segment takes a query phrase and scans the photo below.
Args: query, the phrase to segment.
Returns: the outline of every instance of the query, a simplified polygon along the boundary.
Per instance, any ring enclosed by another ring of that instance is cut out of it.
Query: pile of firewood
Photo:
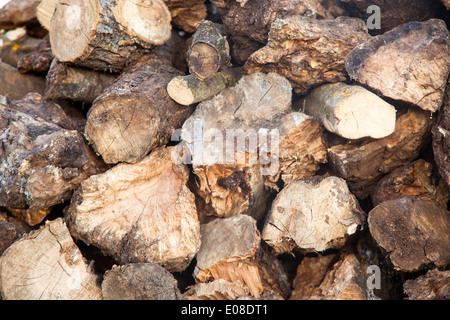
[[[0,297],[8,299],[450,299],[450,80],[449,0],[100,0],[11,0],[0,11]]]

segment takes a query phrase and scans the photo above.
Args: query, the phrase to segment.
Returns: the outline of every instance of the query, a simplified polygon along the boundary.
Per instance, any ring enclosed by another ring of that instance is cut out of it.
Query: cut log
[[[328,160],[335,174],[345,179],[351,191],[358,197],[362,199],[366,198],[379,180],[387,173],[416,159],[420,153],[429,144],[430,136],[431,121],[428,113],[418,108],[409,108],[407,112],[398,116],[394,133],[387,137],[376,140],[367,140],[351,142],[346,141],[328,148]]]
[[[31,23],[36,22],[36,9],[40,1],[36,0],[5,0],[0,5],[0,29],[12,29]]]
[[[14,67],[18,67],[18,62],[26,55],[36,50],[36,48],[41,44],[41,39],[35,38],[27,35],[25,28],[16,29],[17,33],[11,37],[14,39],[10,39],[8,36],[14,31],[10,31],[0,36],[0,60]]]
[[[59,1],[60,0],[41,0],[39,4],[36,9],[36,17],[43,28],[47,30],[50,30],[51,26],[51,22],[54,12]]]
[[[75,192],[66,216],[66,220],[71,233],[77,239],[97,247],[120,263],[154,262],[174,273],[186,269],[200,247],[200,229],[193,195],[186,185],[189,175],[188,166],[173,164],[172,159],[172,148],[159,148],[136,164],[120,164],[101,174],[93,176],[83,181],[80,188]]]
[[[47,73],[45,94],[45,98],[51,100],[56,100],[60,99],[65,100],[79,101],[88,103],[92,103],[95,99],[101,95],[104,90],[111,86],[117,77],[114,75],[93,70],[71,67],[66,64],[62,63],[55,59],[54,58]]]
[[[105,90],[94,102],[88,114],[85,136],[92,145],[95,151],[102,156],[106,163],[113,164],[120,162],[135,162],[141,159],[156,147],[168,143],[174,130],[180,128],[185,120],[193,113],[193,107],[185,107],[176,103],[169,97],[166,88],[171,79],[183,73],[172,67],[166,59],[155,55],[148,55],[140,59],[123,73],[114,84]]]
[[[285,78],[273,73],[266,75],[259,73],[243,76],[235,87],[228,88],[213,98],[198,105],[193,115],[184,123],[180,137],[186,144],[198,182],[198,194],[210,205],[217,216],[224,217],[244,213],[248,214],[258,220],[265,211],[265,201],[269,192],[265,185],[273,186],[281,178],[291,179],[297,177],[311,176],[319,169],[319,164],[327,161],[321,126],[310,117],[297,112],[291,112],[291,86]]]
[[[403,285],[403,290],[406,295],[408,300],[450,300],[450,270],[439,271],[438,269],[433,269],[428,271],[425,275],[420,276],[415,279],[405,281]]]
[[[243,287],[239,282],[231,282],[223,279],[219,279],[210,282],[204,283],[198,283],[191,287],[184,293],[184,297],[188,300],[234,300],[241,299],[244,297],[249,297],[249,292],[248,288]]]
[[[440,108],[443,102],[445,87],[450,71],[450,34],[443,20],[432,19],[425,22],[412,22],[398,27],[382,35],[377,36],[353,49],[346,58],[345,67],[350,77],[358,82],[371,88],[384,96],[416,105],[425,110],[434,112]]]
[[[18,100],[24,98],[28,93],[33,92],[43,94],[45,89],[45,79],[41,77],[33,75],[26,75],[22,74],[15,68],[5,63],[0,61],[0,83],[2,84],[0,87],[0,95],[8,97],[11,100]]]
[[[205,3],[205,0],[164,0],[170,12],[172,19],[172,23],[177,27],[187,32],[192,33],[196,31],[201,20],[205,19],[207,15],[207,11]]]
[[[396,119],[396,109],[376,95],[362,87],[343,83],[337,83],[333,84],[325,84],[315,89],[305,97],[302,103],[305,113],[318,118],[327,130],[347,139],[358,139],[366,137],[371,137],[376,139],[386,137],[394,132]]]
[[[302,16],[294,16],[284,19],[277,19],[272,23],[267,45],[251,55],[244,66],[244,70],[249,73],[258,71],[263,72],[276,72],[289,79],[296,93],[305,94],[312,88],[327,82],[341,82],[346,80],[346,75],[344,63],[347,55],[353,48],[371,38],[363,21],[357,18],[339,17],[333,20],[319,20]]]
[[[342,248],[349,235],[353,235],[364,223],[363,213],[354,195],[351,194],[344,180],[337,177],[316,176],[293,181],[283,188],[278,194],[273,203],[262,232],[262,239],[271,246],[275,254],[290,252],[295,249],[305,252],[318,252],[333,248]]]
[[[54,58],[50,47],[42,50],[35,51],[24,56],[18,61],[17,68],[20,73],[30,73],[47,74],[52,62]]]
[[[178,76],[170,81],[167,87],[167,91],[170,97],[178,103],[182,105],[191,105],[209,99],[218,94],[226,88],[235,85],[239,81],[243,74],[242,68],[238,67],[236,68],[229,68],[220,72],[218,72],[208,79],[204,81],[198,80],[194,75]]]
[[[410,196],[407,196],[400,199],[384,201],[369,212],[368,222],[370,233],[377,242],[379,246],[385,250],[391,262],[396,270],[411,272],[427,268],[433,265],[437,267],[445,267],[450,261],[450,217],[447,210],[433,201]]]
[[[6,249],[13,243],[22,237],[22,235],[31,231],[31,228],[24,222],[14,217],[9,216],[4,212],[0,211],[0,257]]]
[[[0,292],[3,299],[8,300],[101,300],[101,289],[97,282],[97,278],[71,237],[69,232],[62,219],[59,218],[48,223],[40,229],[25,236],[11,245],[0,258]]]
[[[394,170],[389,174],[382,178],[373,190],[371,194],[372,203],[375,206],[384,201],[398,199],[407,196],[417,196],[424,199],[434,200],[445,207],[450,199],[450,193],[448,187],[443,179],[439,179],[433,172],[433,164],[420,159],[405,166]]]
[[[286,275],[279,261],[264,248],[254,219],[245,215],[240,215],[224,219],[217,219],[201,226],[202,244],[196,258],[197,262],[194,272],[195,279],[200,282],[207,282],[220,279],[240,284],[249,291],[252,296],[258,298],[264,293],[273,291],[286,298],[289,293],[289,286]]]
[[[0,105],[0,116],[2,144],[0,151],[0,170],[1,174],[0,197],[0,206],[12,209],[28,209],[35,211],[47,208],[70,199],[73,191],[79,183],[91,175],[101,172],[105,166],[95,155],[85,142],[80,132],[74,129],[80,130],[80,123],[78,119],[72,119],[58,105],[46,102],[40,95],[29,95],[25,100],[10,103],[4,100]]]
[[[212,77],[218,72],[231,66],[230,48],[222,25],[211,22],[207,20],[203,20],[200,24],[197,30],[192,37],[190,46],[187,54],[187,58],[189,70],[190,73],[195,76],[198,80],[203,81]]]
[[[152,263],[132,263],[119,266],[115,265],[110,270],[105,273],[102,283],[102,295],[104,300],[181,300],[183,297],[177,286],[177,282],[173,275],[160,266]]]
[[[69,63],[102,71],[121,72],[127,63],[148,53],[152,45],[161,45],[170,38],[171,33],[170,14],[163,0],[142,1],[138,3],[131,0],[114,1],[108,0],[74,0],[69,3],[63,2],[58,3],[51,21],[50,34],[50,40],[55,57],[60,61]]]
[[[374,11],[368,11],[369,7],[374,5],[379,7],[380,11],[380,29],[373,29],[371,32],[375,34],[382,34],[402,24],[413,21],[424,21],[430,19],[438,13],[439,8],[435,1],[423,0],[392,0],[388,1],[382,0],[341,0],[342,5],[347,9],[347,15],[357,17],[367,21],[374,13]]]

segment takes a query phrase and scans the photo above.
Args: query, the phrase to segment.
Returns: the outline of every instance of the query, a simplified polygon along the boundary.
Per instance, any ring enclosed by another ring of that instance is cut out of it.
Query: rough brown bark
[[[420,276],[415,279],[405,281],[403,285],[403,290],[406,295],[408,300],[450,300],[450,270],[440,271],[436,268],[428,271],[425,275]]]
[[[71,233],[75,238],[97,247],[120,263],[152,262],[160,265],[172,272],[182,271],[188,266],[200,247],[200,229],[193,195],[186,185],[189,175],[188,166],[172,163],[172,148],[159,148],[136,164],[119,164],[102,174],[92,176],[82,182],[80,188],[75,192],[65,218]]]
[[[395,132],[387,137],[376,140],[348,141],[344,141],[328,148],[328,157],[330,165],[335,173],[346,180],[351,191],[359,198],[366,198],[372,189],[382,176],[401,166],[417,158],[420,153],[428,144],[430,140],[430,130],[432,122],[428,113],[418,108],[409,108],[406,113],[400,114],[397,119]]]
[[[436,19],[432,19],[425,22],[412,22],[398,27],[382,35],[377,36],[353,49],[346,58],[345,67],[350,77],[387,97],[416,105],[425,110],[434,112],[440,108],[443,102],[445,87],[450,71],[450,34],[444,21]]]
[[[91,175],[101,172],[104,168],[103,162],[99,160],[85,142],[82,135],[78,130],[82,130],[84,121],[70,117],[60,106],[46,101],[39,94],[32,94],[23,100],[12,103],[4,100],[0,105],[0,115],[2,146],[0,150],[1,183],[0,192],[0,205],[12,209],[23,209],[38,210],[47,208],[70,199],[73,189],[77,187],[79,183]]]
[[[33,75],[26,75],[22,74],[15,68],[5,63],[0,61],[0,83],[2,84],[0,87],[0,95],[8,97],[11,100],[18,100],[24,98],[28,93],[35,92],[40,94],[44,94],[45,86],[45,79],[41,77]]]
[[[56,100],[60,99],[65,100],[79,101],[88,103],[92,103],[95,99],[101,95],[104,90],[111,86],[116,79],[116,76],[102,72],[86,69],[71,67],[66,64],[62,63],[55,59],[53,59],[47,74],[46,80],[45,99]]]
[[[289,293],[289,286],[287,282],[287,277],[279,261],[264,249],[254,218],[244,215],[240,215],[224,219],[217,219],[201,226],[202,244],[197,256],[197,263],[194,272],[195,278],[201,282],[209,282],[213,280],[223,279],[235,283],[240,283],[254,297],[259,298],[261,294],[273,291],[286,298]]]
[[[81,66],[103,71],[120,72],[130,61],[138,58],[148,53],[152,45],[161,45],[170,38],[171,33],[170,14],[163,0],[157,0],[149,1],[139,4],[126,0],[119,1],[105,0],[74,0],[69,3],[59,2],[56,6],[50,29],[50,39],[55,57],[62,62],[69,62]]]
[[[438,267],[445,267],[450,261],[450,218],[446,209],[433,201],[410,196],[407,196],[399,199],[384,201],[369,212],[368,222],[370,233],[377,242],[386,252],[395,269],[408,272],[420,270],[434,265]]]
[[[31,231],[31,228],[24,222],[14,217],[9,216],[8,214],[0,210],[0,257],[6,249],[13,243],[17,240],[21,238],[22,235]]]
[[[184,298],[177,287],[177,282],[171,273],[160,266],[152,263],[132,263],[119,266],[115,265],[105,273],[102,283],[102,295],[104,300],[179,300]]]
[[[51,48],[47,48],[41,50],[35,51],[23,56],[18,62],[17,68],[20,73],[30,73],[47,74],[48,71],[54,58]]]
[[[0,289],[1,297],[6,300],[98,300],[102,298],[101,291],[97,277],[90,267],[71,237],[69,232],[62,219],[47,222],[42,228],[25,236],[11,245],[0,258]]]
[[[337,177],[324,177],[318,176],[293,181],[283,188],[278,194],[273,203],[262,232],[262,239],[272,247],[274,254],[290,252],[295,248],[305,252],[320,252],[332,248],[342,248],[349,235],[353,235],[364,223],[363,213],[356,199],[350,192],[344,180]]]
[[[200,21],[206,18],[207,14],[207,10],[205,4],[204,5],[205,0],[164,0],[170,12],[172,19],[172,23],[177,27],[187,32],[192,33],[196,31],[198,27]]]
[[[192,114],[193,107],[182,106],[176,103],[169,97],[166,88],[171,79],[182,74],[181,72],[172,67],[166,59],[155,55],[148,55],[140,59],[123,73],[114,84],[105,90],[94,102],[88,114],[85,136],[92,145],[95,151],[102,156],[106,163],[113,164],[120,162],[135,162],[141,159],[157,146],[165,145],[169,140],[174,130],[180,128],[185,120]]]
[[[346,55],[356,46],[370,39],[365,23],[361,20],[356,18],[340,17],[333,20],[319,20],[302,16],[294,16],[284,19],[277,19],[272,23],[267,45],[251,55],[244,66],[244,70],[249,73],[258,71],[265,72],[276,72],[289,79],[296,93],[305,94],[312,88],[321,84],[329,82],[341,82],[346,80],[346,75],[344,63]]]

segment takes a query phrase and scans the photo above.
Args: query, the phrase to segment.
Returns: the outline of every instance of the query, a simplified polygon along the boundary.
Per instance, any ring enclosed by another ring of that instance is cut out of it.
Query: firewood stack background
[[[0,10],[0,294],[2,299],[294,299],[450,299],[450,87],[448,83],[450,68],[449,0],[257,0],[8,0]]]

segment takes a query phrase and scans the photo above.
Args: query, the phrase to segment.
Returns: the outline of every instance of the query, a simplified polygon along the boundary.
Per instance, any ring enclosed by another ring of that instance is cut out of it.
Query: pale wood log
[[[346,80],[346,75],[344,62],[347,55],[353,48],[371,38],[364,21],[356,18],[344,17],[339,17],[333,20],[322,20],[301,16],[293,16],[288,18],[275,20],[272,24],[267,45],[251,55],[244,66],[244,71],[249,73],[258,71],[263,72],[276,72],[289,79],[296,93],[305,94],[311,89],[321,84],[329,82],[341,82]]]
[[[181,300],[183,297],[177,286],[177,282],[173,275],[160,266],[152,263],[132,263],[123,265],[115,265],[105,273],[101,286],[102,290],[102,295],[104,300]]]
[[[0,292],[3,299],[8,300],[98,300],[102,298],[97,276],[90,268],[87,262],[74,242],[62,218],[56,220],[47,222],[42,228],[23,237],[11,245],[0,258]]]
[[[188,300],[235,300],[240,298],[249,296],[249,292],[248,288],[244,287],[238,282],[232,282],[222,279],[218,279],[210,282],[204,283],[198,283],[191,287],[184,293],[184,297]]]
[[[187,32],[191,33],[195,32],[198,28],[200,21],[206,18],[207,14],[207,8],[206,10],[205,0],[164,0],[170,12],[172,19],[172,23],[177,27]]]
[[[182,271],[188,266],[200,247],[200,228],[193,195],[186,185],[189,177],[189,171],[186,165],[172,163],[172,147],[155,149],[151,154],[135,164],[119,164],[102,174],[92,176],[82,182],[80,188],[75,192],[65,218],[71,233],[75,238],[97,247],[120,263],[152,262],[160,265],[173,272]]]
[[[292,181],[279,192],[273,203],[263,228],[262,237],[271,247],[275,254],[290,252],[295,249],[305,252],[320,252],[332,248],[341,248],[349,236],[357,232],[364,223],[364,215],[354,195],[351,194],[344,180],[337,177],[316,176],[311,178],[306,178]]]
[[[254,297],[258,298],[264,293],[273,291],[286,298],[289,293],[289,287],[286,275],[279,261],[266,250],[261,242],[261,238],[254,219],[246,215],[241,215],[223,219],[217,219],[201,226],[202,244],[196,258],[197,262],[194,272],[197,281],[206,282],[222,279],[235,283],[240,283]]]
[[[446,266],[450,261],[450,217],[446,209],[435,202],[430,200],[425,200],[418,197],[408,196],[399,199],[384,201],[369,212],[368,221],[370,233],[377,242],[379,246],[385,250],[390,261],[395,269],[407,272],[411,272],[427,268],[434,265],[438,267]]]
[[[350,85],[341,82],[332,84],[325,84],[315,89],[302,100],[301,104],[305,113],[318,118],[327,130],[347,139],[358,139],[366,137],[370,137],[376,139],[386,137],[394,132],[396,119],[396,109],[373,93],[360,86]]]
[[[60,0],[41,0],[39,4],[36,9],[36,17],[44,29],[49,30],[50,30],[51,26],[51,22],[54,12],[59,1]]]
[[[398,27],[381,35],[375,37],[353,49],[347,56],[345,60],[345,67],[350,77],[360,83],[369,87],[384,96],[416,105],[425,110],[434,112],[440,108],[443,102],[445,87],[450,71],[450,34],[444,21],[436,19],[432,19],[424,22],[412,22]]]

